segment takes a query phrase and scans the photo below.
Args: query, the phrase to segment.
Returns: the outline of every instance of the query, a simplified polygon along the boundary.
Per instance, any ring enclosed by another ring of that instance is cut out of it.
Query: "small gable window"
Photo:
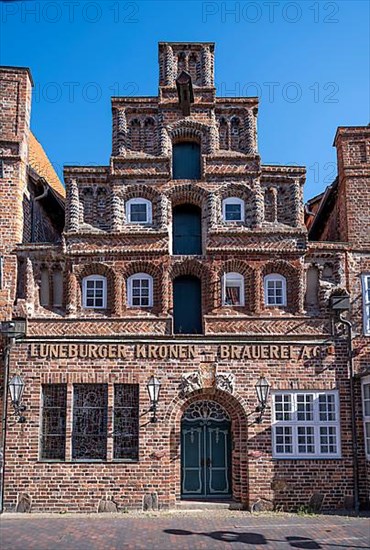
[[[128,278],[127,285],[128,307],[153,307],[153,279],[150,275],[143,273],[139,273],[133,275]]]
[[[223,305],[236,306],[244,306],[244,278],[240,273],[230,272],[223,275],[222,297],[222,301]]]
[[[240,222],[244,221],[244,202],[242,199],[234,197],[230,197],[223,200],[222,206],[223,210],[223,220],[226,222]]]
[[[107,307],[107,282],[106,277],[98,275],[91,275],[84,278],[82,283],[83,299],[83,308],[104,309]]]
[[[264,277],[264,301],[266,306],[285,306],[287,302],[286,293],[286,281],[285,277],[279,274],[270,274]]]
[[[134,198],[127,201],[126,206],[126,218],[128,223],[143,224],[148,224],[152,223],[152,205],[150,201],[146,199],[142,198]]]

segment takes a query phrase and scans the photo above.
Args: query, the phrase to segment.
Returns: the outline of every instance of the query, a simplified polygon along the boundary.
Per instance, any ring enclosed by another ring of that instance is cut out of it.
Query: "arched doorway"
[[[184,413],[181,422],[181,497],[191,499],[230,498],[232,494],[231,479],[231,420],[225,409],[217,402],[210,400],[203,400],[192,403]]]
[[[194,276],[179,276],[173,280],[173,302],[174,334],[202,334],[202,309],[201,280]]]
[[[173,146],[173,179],[188,179],[197,180],[201,178],[200,159],[201,159],[200,152],[200,147],[199,143],[191,141],[185,141],[183,142],[175,143]]]
[[[195,205],[189,204],[184,204],[174,207],[173,212],[173,255],[202,255],[201,223],[201,209]]]

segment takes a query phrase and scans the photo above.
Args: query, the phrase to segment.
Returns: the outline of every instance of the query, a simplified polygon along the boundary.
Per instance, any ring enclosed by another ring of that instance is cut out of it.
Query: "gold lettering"
[[[145,345],[137,345],[136,348],[136,357],[139,358],[146,358],[146,349]]]
[[[252,352],[251,354],[253,359],[260,359],[260,347],[256,345],[251,346],[252,350],[250,351]]]
[[[253,358],[251,356],[251,350],[250,346],[244,346],[242,355],[242,359],[246,359],[245,358],[249,359]]]
[[[40,358],[46,358],[48,354],[48,345],[44,344],[41,344],[40,346],[40,350],[39,352]]]
[[[98,346],[94,344],[90,344],[92,345],[89,345],[89,357],[92,358],[98,358],[97,352]]]
[[[187,357],[187,350],[185,346],[186,345],[180,345],[179,348],[179,358],[182,359],[186,359]]]
[[[63,345],[60,345],[59,357],[62,358],[67,358],[68,356],[68,346],[65,344],[61,344]]]
[[[229,346],[225,345],[221,345],[219,351],[221,360],[222,359],[228,359],[230,355],[230,351]]]
[[[108,350],[106,345],[100,345],[98,348],[98,353],[100,358],[107,358]]]
[[[241,357],[242,351],[242,347],[240,346],[235,345],[231,345],[229,351],[231,360],[232,359],[240,359]]]
[[[33,357],[37,357],[38,353],[38,348],[37,344],[31,344],[30,347],[30,356]]]
[[[310,348],[307,346],[303,346],[301,350],[300,359],[309,359],[311,356],[310,352]]]
[[[195,346],[192,345],[188,347],[188,354],[189,358],[195,358],[196,354],[196,351]]]
[[[175,345],[170,345],[169,350],[170,358],[175,358],[177,359],[179,355],[179,351],[177,346]]]
[[[166,346],[164,345],[162,345],[158,347],[158,354],[161,359],[165,359],[168,355],[168,350]]]
[[[284,345],[282,345],[281,348],[281,359],[290,359],[291,357],[291,350],[290,346]]]
[[[152,358],[157,359],[157,346],[153,345],[149,345],[148,348],[148,358]]]
[[[79,355],[79,349],[78,345],[74,344],[70,344],[68,347],[68,357],[73,358],[80,356]]]
[[[270,357],[270,347],[266,345],[262,345],[260,349],[261,349],[261,359],[269,359]]]
[[[109,344],[108,347],[108,358],[115,358],[117,355],[117,345],[115,344]]]
[[[119,344],[118,343],[117,350],[117,358],[125,358],[126,356],[126,354],[125,345]]]
[[[281,351],[279,346],[275,345],[271,345],[270,348],[270,358],[273,359],[280,359],[280,351]]]

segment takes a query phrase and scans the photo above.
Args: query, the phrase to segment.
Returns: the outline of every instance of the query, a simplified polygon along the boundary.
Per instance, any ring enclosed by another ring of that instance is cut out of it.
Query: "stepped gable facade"
[[[31,86],[29,71],[5,68],[1,78],[12,81],[4,100],[13,106],[2,112],[17,159],[4,158],[4,170],[13,167],[1,189],[4,211],[16,228],[7,234],[8,223],[1,228],[5,243],[4,319],[26,319],[26,334],[9,347],[9,377],[19,374],[24,382],[25,423],[17,422],[9,402],[6,430],[4,501],[5,510],[62,511],[122,510],[128,507],[150,509],[174,507],[179,499],[228,499],[247,509],[296,509],[302,505],[325,509],[348,507],[368,499],[361,381],[370,361],[362,298],[364,275],[370,272],[365,214],[360,214],[368,186],[369,157],[366,128],[338,129],[336,140],[339,158],[338,184],[305,210],[303,202],[305,167],[262,165],[257,140],[258,98],[217,98],[214,82],[214,43],[159,43],[159,96],[112,98],[112,153],[108,166],[65,166],[65,225],[63,230],[64,201],[59,187],[44,175],[35,182],[36,196],[30,209],[23,207],[26,196],[33,196],[27,185],[29,129]],[[348,377],[349,353],[345,328],[331,312],[330,297],[348,291],[355,306],[360,348],[355,359],[356,380]],[[354,453],[350,402],[355,392],[358,453]],[[149,399],[148,384],[152,392],[160,384],[158,402]],[[265,404],[261,398],[266,380],[270,390]],[[35,215],[35,203],[43,215]]]

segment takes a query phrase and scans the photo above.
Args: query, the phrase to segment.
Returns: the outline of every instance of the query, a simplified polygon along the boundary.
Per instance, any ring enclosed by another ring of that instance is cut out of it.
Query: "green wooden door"
[[[184,204],[174,208],[173,213],[173,255],[202,255],[201,225],[201,209],[196,206],[188,204]]]
[[[181,143],[174,144],[173,149],[173,179],[200,179],[201,175],[200,164],[200,144],[193,142],[183,142]]]
[[[230,423],[221,424],[211,421],[206,425],[201,422],[195,423],[183,423],[182,428],[182,498],[227,498],[231,496],[230,477]]]
[[[202,334],[201,293],[201,282],[197,277],[187,276],[182,276],[175,279],[173,283],[173,301],[174,323],[174,334]]]

